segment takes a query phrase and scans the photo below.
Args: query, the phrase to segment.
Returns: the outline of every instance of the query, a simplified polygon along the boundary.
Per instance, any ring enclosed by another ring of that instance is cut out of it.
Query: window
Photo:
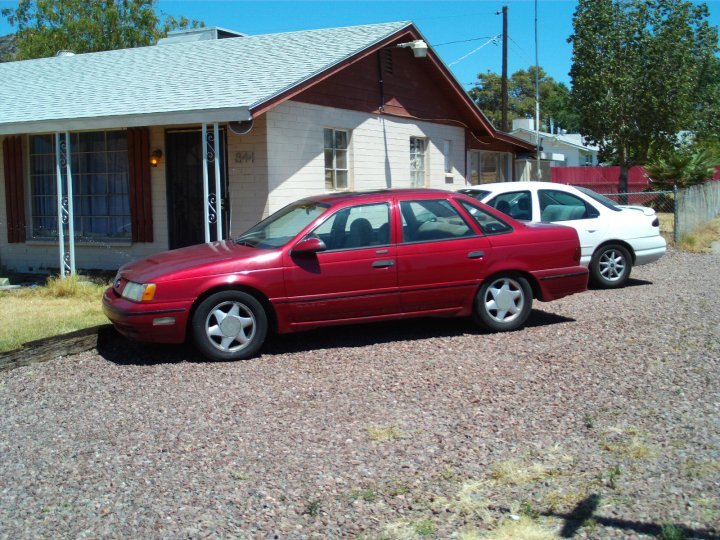
[[[263,249],[272,249],[285,245],[318,217],[328,210],[328,204],[305,201],[298,201],[273,214],[250,229],[234,240],[236,244]]]
[[[598,217],[599,213],[597,210],[575,195],[566,192],[553,190],[538,190],[542,222],[572,221],[570,220],[584,219]]]
[[[490,200],[487,204],[500,211],[518,220],[532,220],[532,197],[530,191],[519,191],[500,194]]]
[[[511,154],[502,152],[482,151],[472,152],[470,167],[470,184],[475,185],[486,183],[511,181],[510,172]]]
[[[461,201],[461,205],[471,216],[482,230],[484,234],[499,234],[509,232],[513,230],[511,226],[496,218],[480,208],[464,201]]]
[[[410,137],[410,164],[411,186],[416,187],[424,187],[426,182],[426,139],[414,137]]]
[[[324,135],[325,186],[327,191],[346,190],[349,188],[348,182],[348,150],[349,132],[344,130],[338,130],[330,128],[324,128]]]
[[[453,239],[474,235],[472,230],[454,207],[446,200],[420,200],[418,201],[401,201],[400,208],[403,220],[403,242],[421,242],[425,241]]]
[[[123,131],[71,133],[70,138],[74,225],[76,239],[85,241],[102,240],[131,240],[130,202],[128,189],[129,175],[127,133]],[[30,185],[33,238],[57,238],[57,188],[55,158],[55,139],[53,135],[35,135],[30,137]]]
[[[389,244],[390,238],[389,204],[383,203],[351,207],[339,210],[311,233],[323,240],[328,250],[347,249],[354,249]]]

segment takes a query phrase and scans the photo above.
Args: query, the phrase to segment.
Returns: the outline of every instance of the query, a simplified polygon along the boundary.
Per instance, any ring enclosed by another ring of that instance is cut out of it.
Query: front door
[[[166,152],[166,176],[169,248],[174,249],[205,242],[205,228],[204,205],[208,204],[203,199],[203,167],[202,134],[201,129],[166,130],[165,148]],[[219,204],[222,210],[223,238],[227,237],[228,231],[227,206],[225,200],[227,192],[226,155],[225,132],[223,128],[220,132],[218,159],[220,159],[221,193]],[[215,187],[215,162],[208,160],[208,176],[209,192],[214,195]],[[212,242],[217,239],[216,224],[210,222],[210,237]]]

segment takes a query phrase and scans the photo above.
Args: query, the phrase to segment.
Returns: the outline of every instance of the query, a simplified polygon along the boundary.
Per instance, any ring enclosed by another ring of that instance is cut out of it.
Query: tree
[[[709,26],[707,5],[683,0],[579,0],[573,17],[574,33],[568,40],[573,46],[573,62],[570,73],[572,82],[572,100],[579,117],[582,133],[588,141],[599,146],[601,159],[620,165],[619,192],[627,192],[627,171],[630,166],[645,164],[652,152],[665,153],[678,143],[677,135],[684,130],[692,130],[700,124],[700,104],[711,80],[710,73],[717,49],[717,28]]]
[[[545,131],[550,131],[550,124],[561,127],[569,131],[577,130],[577,116],[570,108],[570,91],[566,85],[557,82],[540,68],[538,73],[541,109],[541,116],[540,123]],[[531,66],[528,70],[520,70],[512,74],[508,81],[508,119],[523,118],[535,118],[535,67]],[[469,91],[470,96],[482,111],[496,127],[500,125],[501,117],[501,79],[500,75],[491,72],[484,74],[478,74],[478,85]]]
[[[53,56],[60,50],[71,50],[77,53],[91,52],[152,45],[171,30],[180,28],[204,26],[202,22],[160,14],[155,11],[156,0],[20,0],[17,8],[4,8],[1,13],[11,25],[17,27],[16,40],[17,52],[16,59],[21,60]]]
[[[693,145],[673,152],[666,156],[652,159],[645,167],[646,172],[655,186],[660,189],[671,189],[675,186],[683,188],[701,183],[712,179],[720,162],[717,151]]]

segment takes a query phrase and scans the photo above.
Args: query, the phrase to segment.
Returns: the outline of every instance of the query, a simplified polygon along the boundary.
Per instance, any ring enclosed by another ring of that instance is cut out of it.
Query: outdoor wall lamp
[[[150,163],[152,167],[157,167],[161,158],[162,158],[163,153],[160,149],[156,149],[151,153],[150,158]]]
[[[418,39],[410,42],[398,44],[397,43],[396,47],[401,48],[409,48],[412,50],[414,57],[419,58],[423,58],[427,56],[428,47],[427,43],[423,40]]]

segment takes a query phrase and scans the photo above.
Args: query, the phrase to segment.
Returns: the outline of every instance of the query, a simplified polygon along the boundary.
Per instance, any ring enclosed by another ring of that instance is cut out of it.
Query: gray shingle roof
[[[71,129],[208,121],[239,120],[248,118],[249,110],[411,25],[408,21],[391,23],[252,36],[218,40],[168,44],[146,47],[6,63],[0,65],[0,133],[22,133]]]

